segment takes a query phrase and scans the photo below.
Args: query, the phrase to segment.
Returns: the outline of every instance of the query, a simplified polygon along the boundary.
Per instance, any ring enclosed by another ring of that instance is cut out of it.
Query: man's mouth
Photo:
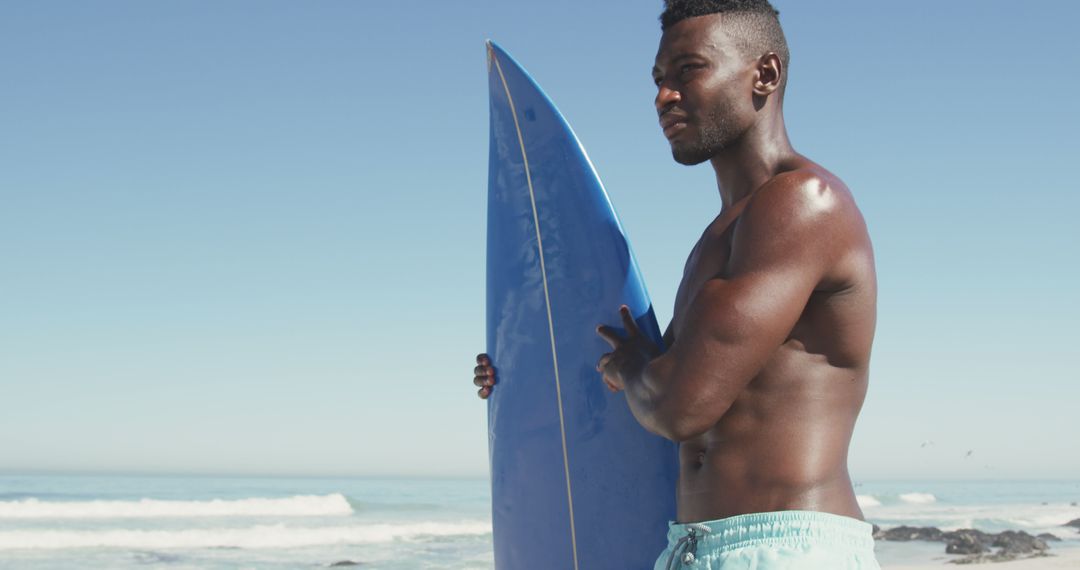
[[[660,125],[666,138],[670,139],[678,133],[682,131],[687,125],[687,117],[683,115],[672,112],[667,112],[660,116]]]

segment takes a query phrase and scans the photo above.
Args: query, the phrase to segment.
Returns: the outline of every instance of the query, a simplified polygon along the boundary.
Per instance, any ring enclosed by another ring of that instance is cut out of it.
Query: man
[[[876,280],[872,250],[865,224],[849,190],[834,174],[794,151],[787,136],[782,109],[790,54],[775,10],[767,0],[668,0],[661,18],[663,33],[653,70],[660,125],[679,164],[712,163],[723,205],[688,257],[662,353],[639,333],[626,307],[620,308],[627,337],[604,325],[597,331],[613,348],[596,365],[609,389],[624,392],[633,414],[646,429],[681,444],[677,523],[671,525],[668,548],[660,555],[655,568],[788,569],[877,569],[870,524],[863,522],[847,470],[847,453],[854,425],[865,396],[876,315]],[[486,355],[479,355],[474,380],[482,399],[489,396],[495,385],[494,367]]]

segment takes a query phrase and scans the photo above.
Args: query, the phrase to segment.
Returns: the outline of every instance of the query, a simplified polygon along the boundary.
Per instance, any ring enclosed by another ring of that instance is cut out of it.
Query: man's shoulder
[[[842,256],[844,252],[865,242],[866,229],[864,221],[847,186],[837,177],[825,169],[813,165],[786,171],[777,175],[761,186],[750,196],[737,222],[734,239],[737,246],[754,250],[775,248],[806,259],[814,259],[826,265]]]
[[[840,178],[820,166],[813,165],[792,169],[774,176],[752,193],[740,217],[740,226],[770,227],[770,231],[782,230],[786,233],[805,231],[837,230],[836,226],[838,221],[861,218],[850,191]]]
[[[751,195],[746,207],[747,211],[754,210],[761,214],[769,214],[769,219],[775,216],[783,219],[789,223],[803,221],[810,223],[826,218],[848,213],[855,206],[851,192],[839,177],[818,165],[809,165],[777,174],[760,187]]]

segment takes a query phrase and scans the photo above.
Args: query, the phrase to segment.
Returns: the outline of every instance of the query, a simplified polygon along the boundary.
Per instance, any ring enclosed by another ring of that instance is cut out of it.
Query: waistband
[[[668,545],[674,545],[689,535],[694,536],[697,542],[714,550],[725,551],[749,546],[772,545],[828,544],[873,551],[874,543],[871,524],[850,517],[813,511],[779,511],[740,515],[722,519],[692,523],[669,522]]]

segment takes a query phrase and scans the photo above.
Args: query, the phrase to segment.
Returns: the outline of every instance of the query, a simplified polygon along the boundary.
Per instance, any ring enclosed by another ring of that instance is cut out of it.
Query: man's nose
[[[681,100],[681,95],[679,92],[661,84],[654,102],[657,110],[658,114],[662,114],[666,110]]]

